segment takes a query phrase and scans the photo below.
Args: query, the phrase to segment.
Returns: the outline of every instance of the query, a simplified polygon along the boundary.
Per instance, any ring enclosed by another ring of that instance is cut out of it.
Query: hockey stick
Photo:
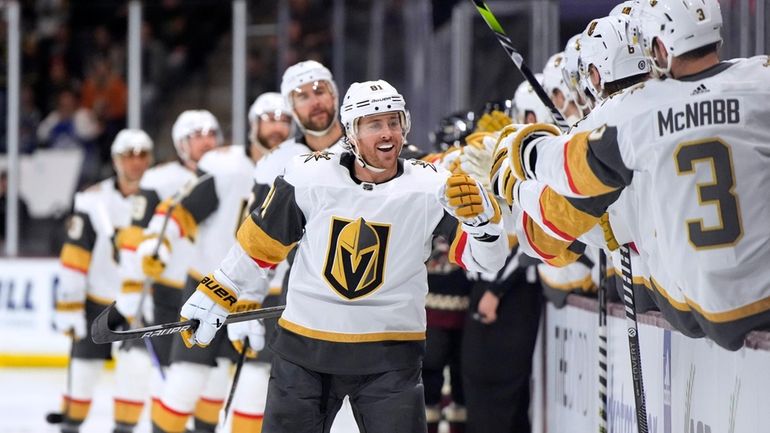
[[[599,369],[599,433],[607,433],[607,323],[606,286],[606,275],[607,261],[605,252],[603,249],[599,251],[599,272],[598,305],[599,309],[598,313],[599,325],[598,327]]]
[[[537,80],[532,72],[524,62],[522,55],[515,49],[510,38],[505,32],[495,16],[483,0],[471,0],[474,5],[488,26],[495,34],[498,40],[508,55],[524,77],[529,83],[539,98],[550,111],[554,119],[557,126],[563,131],[567,131],[569,126],[564,117],[555,105]]]
[[[108,321],[111,312],[115,310],[115,304],[114,302],[101,313],[94,321],[91,327],[91,334],[93,342],[97,344],[105,344],[120,341],[139,339],[145,339],[160,336],[176,334],[186,330],[195,330],[199,324],[198,320],[189,320],[152,325],[147,327],[120,331],[110,329]],[[233,313],[228,316],[223,324],[237,323],[250,320],[279,317],[286,306],[277,306],[238,313]]]
[[[641,362],[640,347],[638,333],[633,285],[633,279],[630,254],[630,248],[627,244],[620,247],[621,259],[621,264],[623,276],[623,297],[625,308],[628,339],[636,409],[638,433],[648,433],[646,407]]]
[[[242,368],[243,367],[247,352],[249,349],[249,340],[246,336],[243,341],[242,351],[239,356],[229,394],[224,407],[224,411],[222,423],[223,429],[226,424],[230,408],[232,404]]]
[[[161,226],[156,244],[152,255],[153,259],[157,260],[159,256],[159,252],[162,245],[164,235],[173,211],[180,202],[193,190],[200,184],[212,177],[212,173],[206,173],[196,179],[194,183],[185,186],[172,196]],[[143,316],[143,305],[150,291],[152,282],[150,278],[146,277],[143,282],[142,289],[135,316],[136,319],[131,326],[132,329],[140,328],[144,323]],[[165,380],[165,372],[152,340],[148,338],[144,340],[144,344],[153,365],[158,371],[162,380]]]

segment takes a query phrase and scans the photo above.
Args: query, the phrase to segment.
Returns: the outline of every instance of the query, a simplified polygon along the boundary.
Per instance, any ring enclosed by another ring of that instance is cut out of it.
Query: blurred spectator
[[[42,105],[43,111],[48,111],[52,110],[56,107],[58,96],[63,90],[70,89],[78,89],[80,86],[79,81],[71,77],[64,61],[60,59],[51,61],[47,80],[42,82],[38,87],[40,93],[37,97],[38,101],[42,100]]]
[[[89,51],[90,57],[86,60],[86,64],[90,65],[99,60],[104,59],[108,60],[112,70],[117,71],[123,71],[125,66],[126,53],[122,45],[113,42],[112,35],[108,29],[103,25],[96,26],[92,33],[91,48]]]
[[[77,96],[72,90],[63,90],[58,96],[57,108],[49,114],[40,124],[37,130],[38,141],[50,148],[78,148],[83,150],[85,154],[83,166],[80,178],[80,185],[86,184],[96,180],[100,168],[99,157],[95,144],[95,140],[101,131],[100,126],[93,112],[85,107],[80,106]]]
[[[89,73],[85,80],[81,91],[82,101],[82,106],[93,111],[99,123],[101,131],[98,141],[100,153],[100,162],[109,162],[109,148],[110,144],[119,131],[125,127],[127,108],[128,89],[123,79],[113,71],[110,61],[104,57],[95,57],[89,69]]]
[[[34,98],[34,94],[30,86],[24,85],[21,89],[20,102],[19,125],[19,151],[22,153],[33,153],[37,147],[37,130],[41,119],[41,115],[35,104]]]

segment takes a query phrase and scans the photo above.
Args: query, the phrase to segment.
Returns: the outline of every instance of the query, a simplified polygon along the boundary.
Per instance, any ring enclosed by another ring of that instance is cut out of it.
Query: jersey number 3
[[[698,202],[702,205],[715,205],[719,215],[719,225],[706,227],[702,219],[692,219],[686,221],[690,243],[697,249],[708,249],[728,247],[733,245],[742,237],[742,226],[738,198],[734,192],[735,180],[731,151],[727,144],[716,138],[691,142],[686,142],[679,145],[674,155],[678,175],[695,175],[695,163],[710,163],[712,175],[712,182],[697,183]]]

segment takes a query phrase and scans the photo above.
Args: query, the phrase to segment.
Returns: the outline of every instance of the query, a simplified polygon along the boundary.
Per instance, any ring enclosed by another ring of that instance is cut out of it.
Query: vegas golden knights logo
[[[368,295],[381,287],[384,281],[384,270],[390,229],[390,225],[369,222],[361,218],[350,220],[332,216],[332,221],[330,229],[330,238],[324,270],[324,277],[331,287],[342,296],[351,300]]]

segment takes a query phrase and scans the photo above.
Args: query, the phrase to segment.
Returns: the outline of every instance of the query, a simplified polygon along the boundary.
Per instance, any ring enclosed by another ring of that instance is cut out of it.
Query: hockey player
[[[251,186],[254,151],[255,147],[260,146],[260,151],[270,152],[259,140],[261,128],[268,127],[275,131],[272,142],[280,142],[287,138],[290,127],[288,113],[279,94],[262,94],[250,108],[252,153],[247,155],[249,148],[235,145],[214,150],[203,156],[197,164],[199,179],[195,186],[171,211],[172,218],[166,223],[165,232],[160,233],[167,211],[162,209],[150,222],[148,232],[163,236],[163,242],[172,252],[184,237],[194,243],[194,268],[205,273],[212,272],[235,240],[235,232],[243,218]],[[158,402],[153,408],[152,418],[155,431],[174,433],[183,431],[188,416],[196,407],[196,401],[204,396],[205,386],[218,371],[213,366],[226,364],[236,356],[233,347],[240,352],[248,349],[243,347],[243,337],[255,325],[255,321],[229,326],[227,335],[222,334],[205,348],[186,349],[180,340],[175,340],[171,356],[172,364]],[[264,408],[264,395],[260,407],[258,399],[239,398],[234,402],[233,433],[256,430]],[[250,392],[258,396],[260,382],[262,393],[266,392],[267,366],[248,364],[244,367],[241,377],[243,394],[248,396]],[[196,431],[214,431],[218,420],[218,410],[209,409],[195,416]],[[265,342],[252,335],[250,342],[249,356],[253,358]],[[235,308],[240,311],[256,308],[260,305],[244,297]],[[198,282],[188,278],[188,286],[182,296],[186,299],[194,290]],[[151,268],[164,267],[163,261],[146,255],[142,261],[155,261]],[[215,396],[208,392],[205,396],[208,406],[215,406],[211,400]],[[220,391],[225,392],[227,387],[219,387]]]
[[[179,307],[182,303],[182,289],[193,259],[192,244],[184,238],[174,246],[173,254],[169,256],[168,246],[162,245],[158,251],[166,266],[159,266],[150,260],[143,264],[141,257],[152,256],[158,244],[158,234],[144,231],[155,213],[165,214],[168,208],[168,200],[187,185],[191,185],[195,182],[198,163],[205,154],[220,144],[221,134],[217,120],[210,112],[203,110],[186,110],[178,116],[172,127],[172,138],[179,160],[159,165],[149,170],[142,179],[140,195],[137,199],[142,205],[132,216],[132,225],[116,243],[120,247],[122,288],[117,298],[116,308],[131,321],[138,310],[146,277],[151,274],[152,292],[145,295],[152,298],[152,317],[145,317],[143,321],[161,323],[176,320]],[[168,367],[172,340],[168,337],[158,337],[151,340],[155,355],[162,369]],[[162,384],[160,375],[154,375],[152,389],[154,405],[158,404],[158,395]],[[137,422],[141,409],[141,405],[133,424]],[[142,401],[145,396],[137,396],[136,401]],[[130,377],[120,373],[117,378]],[[138,348],[131,348],[128,352],[135,352]]]
[[[409,117],[402,96],[389,84],[381,80],[350,85],[341,111],[351,152],[318,152],[295,158],[276,182],[266,202],[245,220],[238,232],[238,240],[214,274],[208,275],[182,309],[181,316],[201,321],[196,331],[182,334],[190,344],[208,345],[240,295],[252,289],[254,278],[281,261],[296,244],[298,249],[289,282],[287,306],[271,345],[276,355],[273,362],[264,422],[266,432],[314,431],[330,425],[345,395],[349,395],[358,424],[368,432],[425,431],[425,410],[419,369],[425,338],[426,249],[434,235],[443,234],[450,242],[450,260],[475,270],[493,272],[501,266],[508,244],[501,227],[499,208],[478,183],[463,175],[450,176],[425,162],[397,158],[409,129]]]
[[[593,130],[550,139],[551,133],[520,132],[506,139],[514,175],[519,179],[532,178],[540,180],[564,195],[579,197],[603,195],[633,184],[638,200],[645,200],[645,230],[634,243],[648,258],[652,286],[659,301],[668,303],[672,312],[693,315],[710,338],[728,349],[741,348],[745,332],[770,322],[764,306],[770,287],[755,272],[745,273],[770,259],[770,245],[765,227],[750,224],[769,218],[765,209],[746,205],[763,202],[761,194],[770,174],[767,159],[757,156],[766,153],[770,133],[761,120],[770,116],[764,100],[770,92],[770,63],[767,56],[720,62],[717,51],[720,40],[721,14],[717,0],[687,1],[660,0],[639,3],[633,13],[639,19],[642,46],[656,74],[668,77],[664,80],[652,80],[633,87],[605,103],[591,114]],[[657,277],[667,275],[666,286]]]
[[[73,336],[68,388],[64,403],[65,413],[61,431],[65,433],[77,432],[88,414],[94,390],[105,360],[111,359],[111,346],[94,344],[90,337],[90,325],[95,318],[117,295],[120,285],[113,241],[130,222],[132,213],[142,204],[131,196],[139,191],[140,180],[151,163],[153,143],[144,131],[127,129],[118,133],[111,147],[111,152],[116,176],[104,180],[75,196],[73,213],[68,220],[66,240],[59,256],[62,267],[61,285],[56,294],[56,307],[54,322],[55,329]],[[115,407],[116,431],[123,431],[119,428],[125,422],[136,422],[143,402],[131,402],[116,396]],[[131,396],[142,383],[127,388],[120,383],[117,390],[119,396]]]
[[[589,113],[593,105],[593,102],[584,87],[579,74],[580,37],[581,33],[571,37],[568,41],[563,52],[563,66],[562,71],[564,82],[571,93],[577,107],[579,109],[581,118]]]
[[[300,132],[297,136],[281,143],[272,153],[258,162],[255,171],[254,201],[250,210],[262,204],[276,177],[282,174],[285,166],[294,156],[310,152],[326,150],[339,142],[343,135],[342,127],[338,119],[339,109],[338,91],[330,71],[323,64],[310,60],[300,62],[287,68],[283,75],[281,85],[281,93]]]
[[[570,230],[560,227],[564,221],[578,222],[585,221],[590,225],[594,224],[589,214],[596,211],[603,221],[601,227],[595,226],[591,232],[579,237],[580,241],[590,246],[582,256],[567,251],[578,263],[557,269],[542,265],[540,271],[546,292],[556,305],[563,304],[565,291],[573,287],[582,291],[590,288],[599,281],[596,268],[593,279],[588,276],[574,281],[578,285],[565,283],[562,278],[575,273],[582,263],[588,264],[598,262],[598,248],[606,249],[608,255],[612,253],[616,267],[621,266],[617,240],[612,235],[612,225],[626,235],[630,230],[618,226],[637,218],[636,204],[623,198],[615,202],[607,215],[601,215],[609,198],[569,199],[556,195],[550,188],[534,181],[528,181],[511,188],[502,188],[507,193],[506,200],[512,203],[514,194],[530,219],[524,228],[528,231],[525,240],[539,239],[532,250],[548,262],[553,259],[538,253],[548,249],[555,243],[567,248],[576,238],[570,235]],[[596,101],[604,101],[612,94],[646,79],[649,65],[641,53],[641,46],[627,39],[626,30],[634,26],[627,15],[621,14],[591,21],[581,36],[581,73],[586,75]],[[638,254],[634,252],[631,259],[633,264],[637,310],[643,312],[655,307],[649,296],[646,269]],[[537,236],[534,232],[544,230],[549,235]],[[611,275],[621,273],[611,266]],[[621,280],[617,278],[618,289],[622,293]],[[574,129],[579,130],[583,125],[579,125]],[[510,175],[505,178],[516,180]]]
[[[250,126],[248,154],[255,163],[273,150],[277,148],[279,144],[286,140],[291,133],[292,125],[291,115],[285,104],[284,98],[278,92],[266,92],[259,96],[253,103],[249,109],[248,118]]]
[[[560,52],[553,55],[548,59],[544,68],[542,81],[543,87],[556,107],[562,114],[570,125],[575,124],[579,119],[583,117],[582,111],[578,108],[576,95],[570,90],[564,77],[564,70],[566,63],[564,52]]]

